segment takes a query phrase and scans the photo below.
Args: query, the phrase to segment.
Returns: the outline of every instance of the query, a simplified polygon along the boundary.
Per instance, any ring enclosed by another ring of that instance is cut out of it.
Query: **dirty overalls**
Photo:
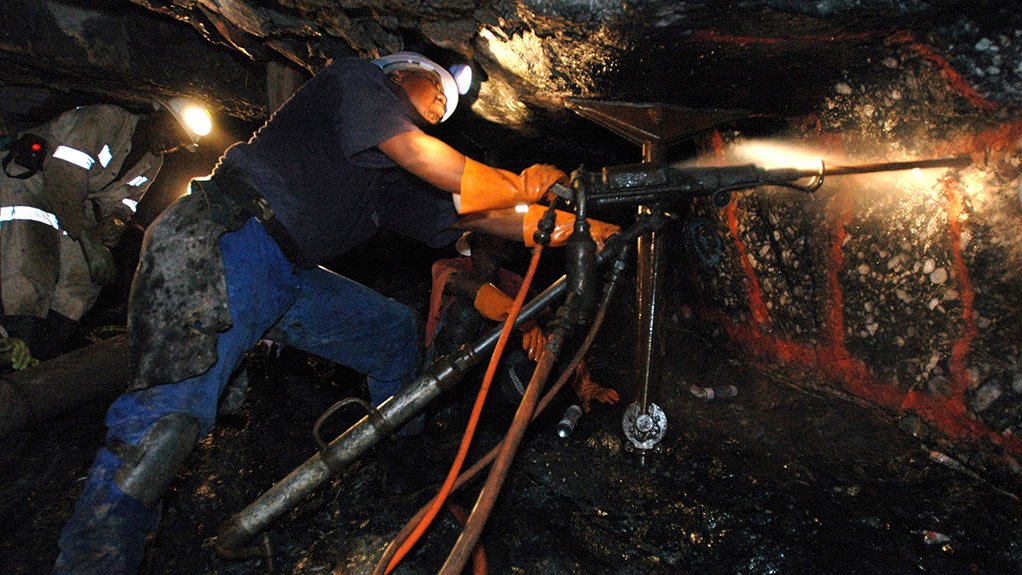
[[[145,153],[129,166],[123,165],[131,150],[132,139],[139,117],[117,106],[94,105],[76,108],[28,132],[45,140],[47,151],[42,170],[26,178],[10,177],[28,174],[15,164],[8,165],[6,172],[0,172],[0,295],[4,317],[3,322],[11,336],[24,339],[34,353],[60,345],[54,340],[71,328],[67,322],[77,322],[94,304],[102,287],[92,280],[86,259],[78,239],[83,232],[104,218],[115,218],[127,223],[162,166],[162,156]]]
[[[249,142],[230,148],[209,183],[193,182],[193,193],[178,200],[148,228],[129,306],[129,331],[135,373],[129,391],[114,403],[107,414],[108,444],[97,456],[83,492],[61,536],[56,573],[134,573],[141,561],[146,536],[155,529],[160,497],[199,438],[209,432],[215,421],[218,401],[232,372],[259,339],[267,337],[367,373],[372,402],[380,403],[413,379],[418,358],[416,314],[409,308],[355,282],[312,264],[335,257],[367,240],[380,229],[390,229],[437,247],[454,241],[460,234],[450,228],[457,216],[449,195],[428,187],[401,170],[374,146],[415,126],[408,118],[416,112],[395,94],[380,70],[368,62],[345,59],[334,63],[304,85]]]

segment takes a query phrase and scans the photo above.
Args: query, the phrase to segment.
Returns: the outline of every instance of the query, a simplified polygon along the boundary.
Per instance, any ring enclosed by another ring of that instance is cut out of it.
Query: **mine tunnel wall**
[[[1019,180],[1019,147],[1022,125],[1017,109],[984,98],[963,81],[945,61],[911,42],[896,44],[867,79],[849,76],[835,86],[815,114],[792,121],[784,138],[821,151],[823,156],[852,164],[963,155],[973,158],[972,166],[958,171],[929,171],[923,179],[912,175],[831,177],[814,196],[777,188],[741,192],[723,209],[698,199],[676,238],[675,286],[689,286],[691,294],[671,293],[690,325],[726,338],[760,367],[787,382],[816,384],[864,400],[888,413],[935,453],[950,453],[958,460],[1022,493],[1022,441],[1014,434],[1022,421],[1022,191]],[[716,131],[704,141],[706,163],[732,164],[746,136],[740,132]]]

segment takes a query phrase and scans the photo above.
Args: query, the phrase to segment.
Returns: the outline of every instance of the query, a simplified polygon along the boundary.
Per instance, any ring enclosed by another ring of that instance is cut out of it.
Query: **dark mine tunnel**
[[[22,370],[6,337],[0,349],[0,575],[51,573],[62,549],[86,540],[60,541],[99,452],[129,460],[132,451],[107,434],[108,408],[137,380],[139,327],[128,328],[129,309],[149,296],[131,282],[145,272],[151,231],[188,193],[190,180],[209,176],[231,144],[247,141],[280,108],[334,62],[414,51],[445,67],[467,63],[473,78],[448,121],[421,129],[473,160],[517,174],[537,163],[555,166],[572,176],[539,203],[590,218],[602,250],[581,241],[540,249],[502,244],[502,271],[515,286],[532,281],[516,328],[503,335],[498,320],[459,335],[440,331],[429,354],[430,323],[418,335],[421,358],[414,380],[378,409],[371,405],[372,371],[303,351],[272,329],[260,335],[222,395],[211,431],[194,432],[154,504],[159,527],[148,533],[137,572],[147,574],[510,573],[907,574],[1022,574],[1022,308],[1022,3],[985,0],[814,0],[680,1],[652,0],[3,0],[0,22],[0,157],[10,157],[34,130],[75,107],[109,103],[141,117],[174,97],[202,101],[214,125],[195,150],[169,152],[112,255],[116,273],[55,356]],[[379,225],[383,201],[368,210],[380,231],[322,264],[427,321],[435,314],[435,263],[493,247],[479,233],[430,245]],[[0,250],[16,250],[8,234],[19,204],[0,186]],[[394,430],[421,413],[426,425],[411,456]],[[362,217],[355,205],[329,231],[342,235]],[[538,332],[549,345],[538,360],[525,352]],[[173,337],[149,329],[147,344],[173,346]],[[317,325],[341,321],[328,310],[312,310]],[[506,361],[488,371],[492,348],[503,347]],[[111,573],[72,563],[59,572]],[[0,264],[5,307],[12,275]],[[201,333],[204,315],[181,320]],[[190,360],[186,347],[159,356]],[[621,227],[619,235],[599,236],[606,223]],[[295,156],[320,153],[303,140]],[[402,468],[413,487],[394,488]],[[221,306],[196,296],[195,310]]]

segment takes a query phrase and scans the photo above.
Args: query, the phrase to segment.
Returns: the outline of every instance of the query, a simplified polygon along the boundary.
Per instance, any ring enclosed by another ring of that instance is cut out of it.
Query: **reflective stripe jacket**
[[[55,215],[63,231],[76,240],[82,231],[96,222],[97,211],[99,217],[115,217],[123,221],[130,219],[135,207],[162,167],[162,156],[145,152],[136,163],[121,174],[124,162],[131,150],[132,138],[140,117],[114,105],[91,105],[69,110],[50,122],[29,131],[47,140],[48,151],[43,170],[24,180],[9,178],[0,172],[0,207],[17,206],[30,206]]]

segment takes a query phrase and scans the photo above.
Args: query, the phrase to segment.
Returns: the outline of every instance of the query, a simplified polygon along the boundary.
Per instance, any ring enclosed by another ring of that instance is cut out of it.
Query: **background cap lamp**
[[[185,147],[191,151],[195,151],[200,138],[210,134],[212,127],[212,120],[206,108],[197,101],[182,97],[176,97],[166,100],[159,100],[159,105],[171,113],[184,129],[192,143]]]
[[[458,104],[459,94],[458,85],[450,72],[428,58],[416,52],[399,52],[376,59],[372,61],[386,73],[398,69],[418,69],[432,72],[440,78],[446,100],[445,112],[440,121],[445,121],[452,115]]]

